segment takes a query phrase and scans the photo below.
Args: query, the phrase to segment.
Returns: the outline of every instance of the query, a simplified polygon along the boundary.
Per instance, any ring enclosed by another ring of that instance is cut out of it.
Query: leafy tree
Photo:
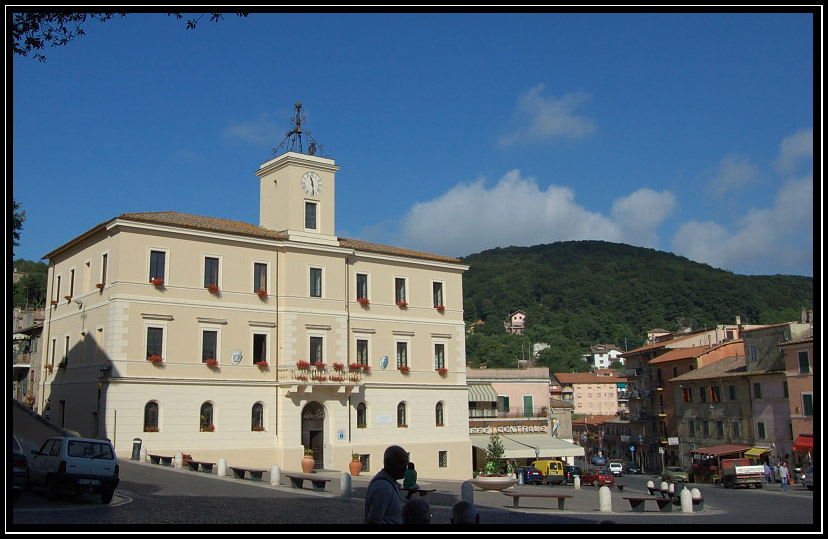
[[[63,46],[71,42],[74,38],[85,34],[81,25],[89,20],[96,20],[104,23],[118,14],[122,19],[127,13],[41,13],[25,12],[12,14],[13,53],[26,57],[32,52],[32,56],[42,62],[46,61],[45,56],[37,51],[43,50],[46,45],[54,47]],[[198,23],[205,14],[201,14],[196,18],[187,20],[186,29],[195,29]],[[210,13],[210,21],[217,22],[223,19],[223,13]],[[168,13],[179,20],[184,16],[179,13]],[[248,13],[236,13],[241,17],[246,17]]]
[[[492,434],[486,449],[485,454],[486,463],[485,468],[485,473],[488,475],[499,475],[502,473],[504,466],[504,461],[503,459],[505,452],[502,442],[501,442],[498,434]]]
[[[18,211],[22,204],[16,202],[13,198],[13,227],[12,231],[13,241],[13,246],[19,246],[20,234],[21,231],[26,218],[25,215],[25,210]]]
[[[39,308],[45,306],[46,298],[46,287],[48,270],[48,266],[42,262],[34,262],[18,259],[13,264],[14,270],[21,272],[26,273],[18,282],[13,284],[13,295],[12,293],[13,306],[27,307],[32,308]]]

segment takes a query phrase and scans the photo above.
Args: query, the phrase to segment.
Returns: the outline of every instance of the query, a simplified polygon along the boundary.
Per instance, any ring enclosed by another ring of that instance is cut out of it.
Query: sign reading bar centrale
[[[547,433],[547,425],[503,425],[493,426],[476,427],[470,427],[470,434],[485,434],[508,433]]]

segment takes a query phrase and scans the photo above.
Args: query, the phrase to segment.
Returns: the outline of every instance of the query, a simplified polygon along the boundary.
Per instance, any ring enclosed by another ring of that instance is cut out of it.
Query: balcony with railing
[[[295,366],[278,366],[277,371],[277,379],[280,386],[328,386],[332,387],[343,386],[360,386],[363,382],[363,378],[367,371],[362,368],[349,368],[349,366],[338,367],[318,366],[301,367]]]

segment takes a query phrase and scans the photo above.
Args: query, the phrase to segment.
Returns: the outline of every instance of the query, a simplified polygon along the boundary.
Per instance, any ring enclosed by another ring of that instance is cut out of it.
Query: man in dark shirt
[[[365,503],[365,524],[402,524],[402,498],[399,485],[396,481],[403,478],[409,461],[408,453],[401,446],[389,446],[384,453],[384,468],[376,474],[369,484],[366,494]]]

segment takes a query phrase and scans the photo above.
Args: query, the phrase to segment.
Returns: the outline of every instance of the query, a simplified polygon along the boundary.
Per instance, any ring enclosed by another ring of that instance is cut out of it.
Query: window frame
[[[164,282],[167,283],[168,265],[168,249],[154,248],[149,248],[148,259],[148,281],[150,282],[154,279],[159,279]],[[159,274],[157,260],[157,255],[161,255],[163,258]]]
[[[318,202],[305,200],[304,217],[304,229],[312,231],[316,231],[319,229],[318,214]]]
[[[437,308],[440,307],[445,307],[444,282],[442,281],[432,281],[432,299],[433,307]]]
[[[311,365],[321,364],[325,364],[324,343],[324,336],[316,335],[309,335],[308,342],[308,360]]]
[[[221,281],[221,256],[211,255],[204,254],[202,259],[204,283],[203,287],[206,288],[212,285],[221,288],[220,279]],[[213,270],[212,265],[215,261],[215,280],[213,281]]]
[[[811,355],[809,350],[798,350],[797,353],[798,369],[798,373],[803,374],[808,374],[812,373],[812,369],[810,359],[810,355]],[[804,365],[807,370],[803,370],[803,354],[804,356]]]
[[[409,426],[407,421],[408,417],[407,409],[407,405],[404,401],[400,401],[397,406],[397,428],[406,428]]]
[[[310,266],[308,273],[308,285],[309,297],[314,298],[323,298],[324,274],[324,269],[320,267]]]
[[[396,304],[399,305],[403,304],[407,305],[407,277],[394,276],[394,299]]]
[[[261,289],[269,293],[269,280],[270,268],[268,262],[264,261],[253,260],[253,292],[258,293]],[[262,278],[264,281],[264,285],[262,285]]]
[[[395,343],[395,351],[396,365],[398,370],[402,367],[410,367],[408,357],[409,359],[409,342],[406,340],[397,340]],[[401,358],[400,350],[404,350],[404,357]]]
[[[434,365],[434,369],[437,370],[442,368],[446,368],[446,344],[443,342],[433,342]]]
[[[251,431],[264,431],[264,404],[260,401],[255,401],[251,407]],[[257,406],[258,408],[258,416],[257,413]]]
[[[356,299],[369,299],[369,274],[362,272],[357,272],[355,276],[356,281],[355,286]]]
[[[143,432],[160,432],[160,407],[157,401],[152,400],[145,403],[143,418]],[[150,411],[150,406],[154,406],[154,418]],[[155,429],[153,430],[147,430],[149,429]]]
[[[201,363],[206,363],[207,359],[213,359],[219,362],[220,346],[220,335],[221,333],[219,328],[209,327],[202,327],[200,330],[200,345],[199,349],[201,352]],[[215,342],[211,343],[214,347],[212,356],[206,353],[210,351],[205,345],[206,344],[205,337],[209,334],[215,334]]]
[[[144,333],[145,339],[144,346],[146,354],[144,359],[148,359],[152,355],[157,355],[163,359],[165,357],[165,352],[166,340],[165,336],[166,330],[166,325],[154,323],[152,324],[146,324]],[[150,334],[151,330],[154,334],[155,330],[161,333],[157,337],[161,339],[159,344],[151,343]],[[155,353],[157,349],[157,354]]]

